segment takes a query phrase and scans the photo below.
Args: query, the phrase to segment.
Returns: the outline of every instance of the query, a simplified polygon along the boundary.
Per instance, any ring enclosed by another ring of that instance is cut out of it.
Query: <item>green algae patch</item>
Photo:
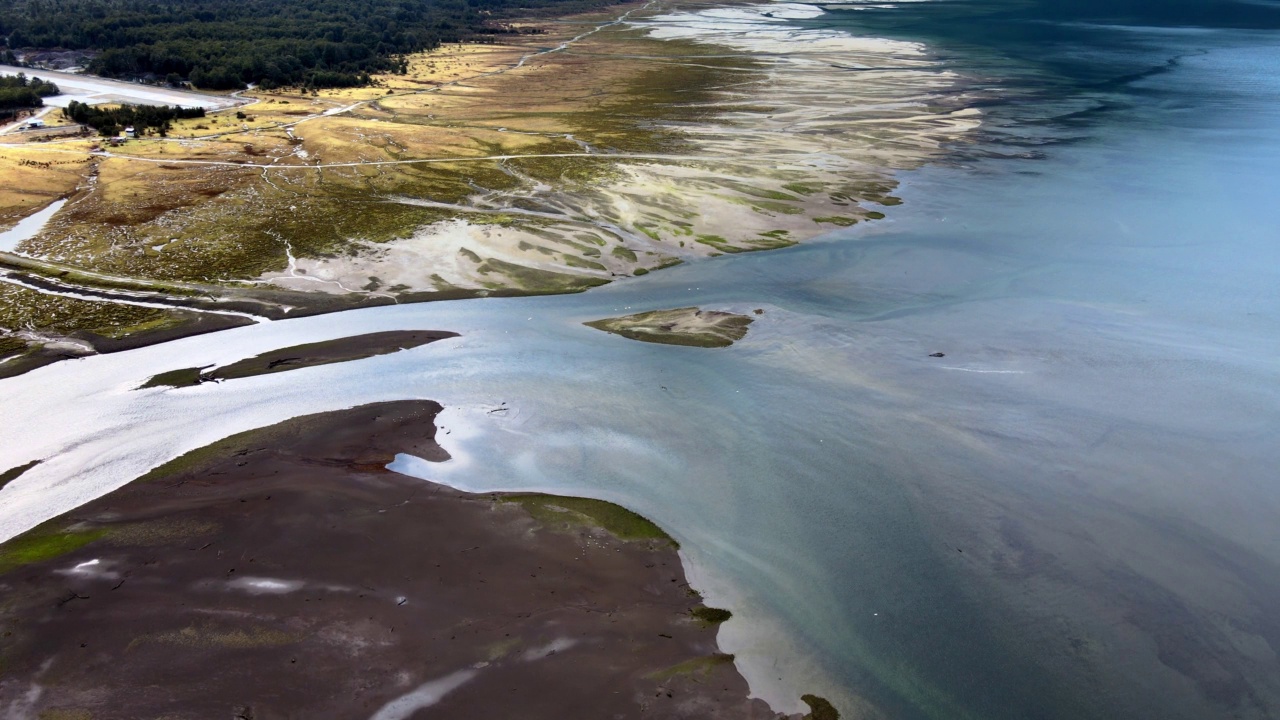
[[[821,217],[814,217],[813,221],[818,224],[831,224],[843,227],[852,226],[859,221],[855,218],[840,216],[825,216]]]
[[[36,528],[0,546],[0,574],[6,573],[29,564],[48,561],[75,551],[102,537],[106,531],[101,529],[73,529],[68,526],[51,526],[47,524]]]
[[[272,433],[274,428],[260,428],[232,435],[210,444],[183,454],[152,469],[135,480],[140,483],[160,480],[194,472],[211,466],[217,462],[225,459],[228,455],[245,454],[273,445]]]
[[[495,284],[495,288],[515,286],[524,291],[534,294],[548,294],[581,292],[592,287],[609,283],[606,279],[538,269],[491,258],[484,261],[477,270],[483,275],[493,274],[501,277],[508,282]]]
[[[206,537],[216,533],[222,528],[217,523],[182,519],[156,519],[124,524],[113,524],[107,528],[102,541],[113,546],[138,547],[162,547],[180,541],[195,537]]]
[[[92,720],[92,714],[87,710],[72,708],[58,708],[41,712],[37,720]]]
[[[616,504],[605,501],[587,498],[557,496],[544,494],[513,494],[504,496],[504,501],[519,504],[537,520],[548,526],[582,526],[600,528],[622,540],[658,540],[667,542],[676,547],[678,543],[657,525],[646,518]]]
[[[706,607],[696,607],[691,611],[691,615],[705,626],[718,625],[731,619],[732,615],[731,611],[725,609]]]
[[[822,185],[813,183],[793,182],[782,185],[784,189],[796,194],[806,196],[815,194],[819,192],[823,189]]]
[[[42,462],[42,460],[35,460],[25,464],[5,471],[0,473],[0,488],[2,488],[29,470]]]
[[[650,674],[646,677],[655,680],[666,680],[676,677],[685,676],[704,677],[716,668],[726,665],[731,665],[735,659],[735,655],[724,653],[715,653],[710,655],[694,658]]]
[[[707,348],[724,348],[745,337],[752,318],[727,312],[705,311],[695,307],[661,310],[614,318],[585,322],[587,326],[634,340],[645,342]]]
[[[18,354],[24,352],[30,347],[26,341],[16,337],[8,336],[0,336],[0,358]],[[634,253],[632,255],[634,260]]]
[[[822,697],[810,694],[804,694],[800,699],[810,707],[810,712],[804,716],[803,720],[839,720],[840,714],[829,701]]]

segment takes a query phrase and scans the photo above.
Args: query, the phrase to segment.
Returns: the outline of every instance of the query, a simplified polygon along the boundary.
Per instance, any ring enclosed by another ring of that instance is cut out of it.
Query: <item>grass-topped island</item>
[[[727,312],[702,310],[695,307],[645,312],[621,317],[585,322],[587,326],[635,340],[646,342],[709,348],[727,347],[746,336],[749,325],[754,321],[751,317]]]

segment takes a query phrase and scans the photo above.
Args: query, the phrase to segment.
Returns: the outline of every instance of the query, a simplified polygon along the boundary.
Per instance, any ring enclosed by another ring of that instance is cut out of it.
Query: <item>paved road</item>
[[[45,107],[37,113],[31,116],[25,117],[13,123],[0,128],[0,136],[18,129],[30,121],[42,118],[56,108],[52,107]]]
[[[237,99],[223,95],[214,95],[162,87],[104,79],[92,76],[45,70],[0,65],[0,75],[14,75],[20,73],[56,83],[64,94],[44,99],[47,106],[65,107],[73,100],[91,104],[112,103],[124,103],[158,105],[176,105],[184,107],[203,107],[209,110],[218,110],[241,104]]]

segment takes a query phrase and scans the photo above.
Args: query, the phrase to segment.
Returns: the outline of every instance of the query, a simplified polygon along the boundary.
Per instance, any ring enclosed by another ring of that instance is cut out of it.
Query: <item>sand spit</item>
[[[406,718],[429,707],[442,717],[777,718],[761,700],[748,700],[746,684],[715,645],[715,625],[728,614],[708,611],[686,581],[673,541],[645,519],[605,502],[540,495],[466,494],[383,469],[398,452],[438,462],[449,458],[434,440],[437,403],[405,400],[310,416],[235,436],[177,459],[130,484],[0,546],[0,583],[7,601],[0,614],[6,637],[0,707],[30,716],[149,717],[280,716]]]
[[[209,382],[218,382],[357,360],[409,349],[440,340],[457,337],[457,333],[445,331],[385,331],[283,348],[215,368],[183,368],[155,375],[139,388],[164,387],[187,387]]]

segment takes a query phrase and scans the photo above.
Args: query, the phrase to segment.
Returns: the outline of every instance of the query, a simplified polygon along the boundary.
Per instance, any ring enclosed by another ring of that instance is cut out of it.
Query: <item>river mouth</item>
[[[811,677],[824,679],[841,708],[873,706],[895,717],[1265,717],[1276,712],[1274,541],[1277,381],[1273,358],[1276,208],[1275,87],[1264,74],[1276,49],[1254,36],[1218,31],[1175,69],[1105,95],[1128,108],[1077,124],[1059,123],[1034,159],[989,159],[901,174],[903,204],[887,218],[811,245],[687,265],[570,297],[480,300],[373,309],[249,328],[50,367],[1,383],[11,421],[1,430],[0,468],[46,458],[3,489],[5,534],[126,481],[184,449],[299,414],[409,396],[441,399],[442,440],[456,460],[431,469],[431,476],[466,489],[551,490],[614,499],[672,529],[712,602],[735,609],[720,641],[742,658],[756,692],[769,696]],[[461,339],[387,356],[172,393],[131,391],[152,373],[361,333],[408,328],[454,330]],[[745,339],[722,352],[617,341],[579,323],[599,318],[691,305],[739,314],[765,309]],[[1183,42],[1155,32],[1143,40],[1162,50]],[[1176,46],[1151,66],[1190,49]]]

